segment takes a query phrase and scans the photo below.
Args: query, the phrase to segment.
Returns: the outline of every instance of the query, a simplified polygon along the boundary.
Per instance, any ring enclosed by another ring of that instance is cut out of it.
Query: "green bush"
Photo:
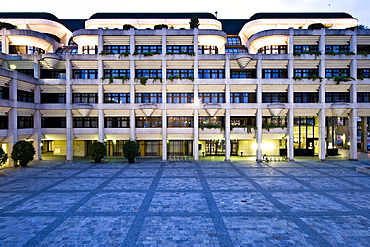
[[[8,153],[7,155],[1,147],[0,148],[0,165],[5,164],[8,158]]]
[[[8,23],[4,22],[0,22],[0,29],[6,28],[7,29],[17,29],[19,28],[15,25]]]
[[[123,150],[124,157],[129,159],[130,158],[134,158],[138,156],[138,147],[136,142],[134,141],[128,141],[124,143]]]
[[[94,142],[93,144],[92,142],[90,153],[91,158],[95,160],[95,162],[100,162],[100,160],[104,158],[106,154],[106,148],[104,143],[100,142]]]
[[[312,23],[314,24],[310,24],[308,27],[308,29],[319,29],[326,28],[326,29],[330,28],[330,26],[322,24],[323,23]]]
[[[11,158],[15,161],[17,162],[18,161],[20,162],[21,166],[25,166],[31,161],[32,161],[35,154],[36,153],[34,148],[32,144],[31,143],[24,140],[20,140],[22,141],[18,141],[13,147],[13,149],[11,154]]]

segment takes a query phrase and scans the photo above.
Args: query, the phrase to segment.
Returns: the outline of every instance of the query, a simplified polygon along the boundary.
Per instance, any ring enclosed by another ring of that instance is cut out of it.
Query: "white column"
[[[134,83],[135,75],[135,56],[130,55],[130,60],[130,140],[136,140],[136,126],[135,111],[134,109],[135,105],[135,87]],[[135,30],[136,29],[132,28],[129,30],[130,34],[130,54],[134,53],[135,49]]]
[[[73,159],[73,141],[74,137],[73,132],[73,117],[71,109],[72,103],[72,98],[71,79],[72,71],[70,58],[68,53],[67,55],[66,53],[66,160],[68,161],[72,161]]]
[[[33,145],[35,149],[36,153],[35,154],[34,159],[38,160],[42,160],[41,140],[42,136],[41,127],[41,114],[40,110],[36,110],[34,114],[33,115],[34,125],[33,134],[33,138],[34,142]]]
[[[256,120],[257,129],[256,132],[256,140],[257,144],[256,157],[256,161],[260,163],[261,161],[262,163],[262,109],[257,109]]]
[[[319,113],[319,159],[323,161],[327,160],[326,159],[326,142],[325,138],[326,136],[325,117],[326,114],[325,109],[321,109]]]
[[[34,77],[36,78],[40,78],[40,65],[38,59],[38,55],[35,54],[34,57]]]
[[[8,151],[9,157],[11,153],[14,145],[18,140],[18,114],[17,109],[18,111],[17,103],[18,105],[17,98],[17,84],[18,86],[17,77],[17,73],[15,70],[13,73],[13,78],[9,83],[9,98],[11,106],[11,108],[8,113],[8,140],[9,138],[8,145]],[[13,161],[9,164],[13,164],[15,167],[17,163]]]
[[[3,28],[1,33],[3,34],[1,36],[2,40],[1,38],[2,44],[2,53],[8,54],[9,52],[8,39],[6,34],[7,32],[6,28]]]
[[[288,157],[290,161],[294,161],[294,110],[292,107],[288,112],[288,136],[287,151]]]
[[[256,161],[258,162],[262,162],[262,110],[261,106],[262,100],[262,57],[261,53],[258,53],[258,57],[256,69],[257,71],[257,82],[256,99],[258,104],[258,108],[256,112],[256,125],[257,129],[255,131],[255,137],[257,145],[256,156]]]
[[[367,127],[368,124],[367,117],[361,117],[361,151],[363,152],[367,152],[367,138],[368,134]]]
[[[288,71],[289,84],[288,89],[288,120],[288,127],[287,132],[288,130],[287,151],[287,155],[290,161],[294,161],[294,82],[292,78],[293,78],[294,74],[294,61],[293,56],[294,48],[293,43],[294,45],[294,29],[290,28],[289,30],[290,34],[289,39],[288,50],[289,54]]]
[[[162,88],[162,103],[163,107],[162,112],[162,159],[163,161],[167,161],[167,92],[166,88],[167,84],[166,76],[167,74],[165,54],[166,54],[166,36],[167,30],[166,28],[162,28],[162,75],[163,79]]]
[[[102,108],[102,104],[104,103],[104,91],[103,84],[102,80],[100,80],[104,75],[104,71],[103,58],[104,56],[99,55],[98,58],[98,141],[104,143],[105,136],[104,125],[104,112]],[[102,32],[103,34],[103,29],[99,29],[98,32],[99,36],[98,37],[98,53],[99,53],[104,50],[103,44],[104,42]]]
[[[194,160],[197,161],[198,161],[199,157],[198,149],[199,133],[199,104],[194,104],[194,141],[193,145],[194,153]],[[195,102],[199,102],[198,97],[198,84],[195,84],[194,87],[194,98]],[[197,81],[197,79],[194,80]]]
[[[230,161],[231,147],[231,141],[230,134],[231,136],[230,123],[230,54],[226,54],[225,71],[225,101],[226,105],[225,116],[225,129],[224,133],[225,137],[225,161]]]
[[[357,108],[353,108],[350,115],[350,121],[351,121],[350,126],[351,130],[350,128],[351,139],[350,154],[349,160],[353,160],[354,161],[358,160],[357,145]]]

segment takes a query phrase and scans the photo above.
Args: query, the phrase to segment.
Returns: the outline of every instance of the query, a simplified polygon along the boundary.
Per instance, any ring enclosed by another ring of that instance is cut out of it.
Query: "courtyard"
[[[356,166],[370,166],[370,161],[364,160],[355,162],[343,160],[279,162],[258,163],[250,161],[221,162],[217,161],[181,162],[164,162],[152,160],[140,160],[133,164],[128,164],[122,159],[107,159],[104,163],[96,164],[89,160],[69,161],[33,161],[28,168],[5,168],[0,170],[0,246],[370,246],[370,175],[355,172]]]

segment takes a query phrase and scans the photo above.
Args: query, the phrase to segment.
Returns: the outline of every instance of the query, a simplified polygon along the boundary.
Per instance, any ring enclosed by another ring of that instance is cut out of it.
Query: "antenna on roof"
[[[218,11],[215,12],[216,18],[217,18]]]

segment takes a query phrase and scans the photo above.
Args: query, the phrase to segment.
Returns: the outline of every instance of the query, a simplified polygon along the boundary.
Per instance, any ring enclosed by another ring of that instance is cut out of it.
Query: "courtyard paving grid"
[[[370,165],[368,161],[313,161],[260,163],[252,162],[159,162],[147,160],[132,164],[114,160],[99,164],[94,164],[87,160],[78,162],[48,161],[33,162],[28,168],[8,168],[0,170],[0,246],[370,246],[370,176],[355,171],[356,166]]]

